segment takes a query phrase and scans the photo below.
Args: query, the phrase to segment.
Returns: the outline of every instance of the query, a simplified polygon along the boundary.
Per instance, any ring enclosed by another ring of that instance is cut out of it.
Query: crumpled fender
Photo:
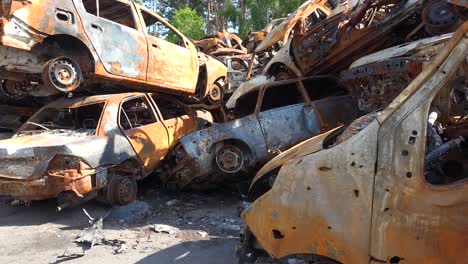
[[[227,75],[227,68],[225,64],[218,60],[206,54],[202,53],[199,54],[201,62],[200,65],[204,64],[206,68],[206,82],[205,91],[202,96],[206,96],[208,94],[211,87],[216,81],[221,80],[219,79],[225,80]],[[220,87],[223,88],[225,87]]]

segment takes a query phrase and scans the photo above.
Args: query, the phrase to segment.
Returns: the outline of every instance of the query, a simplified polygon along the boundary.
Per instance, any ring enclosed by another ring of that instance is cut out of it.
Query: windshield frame
[[[102,104],[102,110],[97,123],[96,128],[93,134],[97,136],[100,130],[101,123],[106,109],[108,100],[99,100],[90,102],[85,100],[81,102],[71,102],[68,104],[60,104],[52,103],[45,106],[40,109],[36,112],[16,131],[15,136],[18,136],[26,133],[39,134],[49,131],[44,129],[32,130],[25,130],[35,118],[43,112],[48,109],[62,109],[64,108],[75,109],[92,105]],[[67,129],[49,129],[55,131],[77,131],[79,130]]]

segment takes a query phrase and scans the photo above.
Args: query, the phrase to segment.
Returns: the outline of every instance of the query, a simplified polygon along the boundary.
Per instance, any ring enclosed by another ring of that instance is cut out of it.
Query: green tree
[[[204,21],[203,17],[197,14],[197,12],[189,7],[187,7],[180,9],[176,10],[173,16],[169,20],[169,22],[185,35],[191,38],[195,39],[199,39],[204,37],[205,33],[204,28],[205,28]],[[167,40],[172,42],[176,42],[179,38],[172,33],[169,33]]]

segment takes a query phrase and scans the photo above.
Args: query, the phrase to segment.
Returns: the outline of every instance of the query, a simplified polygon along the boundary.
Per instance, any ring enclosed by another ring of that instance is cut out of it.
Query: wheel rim
[[[225,172],[226,173],[236,173],[240,171],[243,167],[244,165],[244,156],[241,150],[238,148],[234,146],[225,146],[217,153],[216,160],[217,165],[221,171]]]
[[[118,176],[118,178],[114,180],[115,182],[109,186],[109,192],[111,199],[112,203],[122,205],[126,205],[132,203],[136,199],[137,189],[136,181],[130,177],[126,177]]]
[[[78,64],[71,60],[65,59],[58,59],[50,63],[48,74],[53,86],[57,89],[61,91],[67,92],[76,89],[79,85],[81,77],[81,72],[79,68]]]
[[[209,92],[209,98],[211,102],[211,103],[215,103],[220,101],[221,99],[222,93],[221,89],[217,84],[213,84]]]
[[[432,35],[438,35],[447,32],[452,31],[454,26],[456,26],[458,19],[452,10],[446,2],[438,0],[435,0],[426,5],[426,6],[423,10],[423,20],[426,24],[425,28],[428,33]]]

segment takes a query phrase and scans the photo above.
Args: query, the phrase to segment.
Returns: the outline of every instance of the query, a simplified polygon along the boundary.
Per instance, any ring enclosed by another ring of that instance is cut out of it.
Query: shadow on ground
[[[157,252],[142,259],[135,263],[140,264],[166,263],[189,264],[201,263],[206,264],[217,264],[221,263],[226,264],[237,263],[234,249],[238,240],[236,239],[222,238],[224,239],[214,239],[201,241],[185,242],[177,245]]]

